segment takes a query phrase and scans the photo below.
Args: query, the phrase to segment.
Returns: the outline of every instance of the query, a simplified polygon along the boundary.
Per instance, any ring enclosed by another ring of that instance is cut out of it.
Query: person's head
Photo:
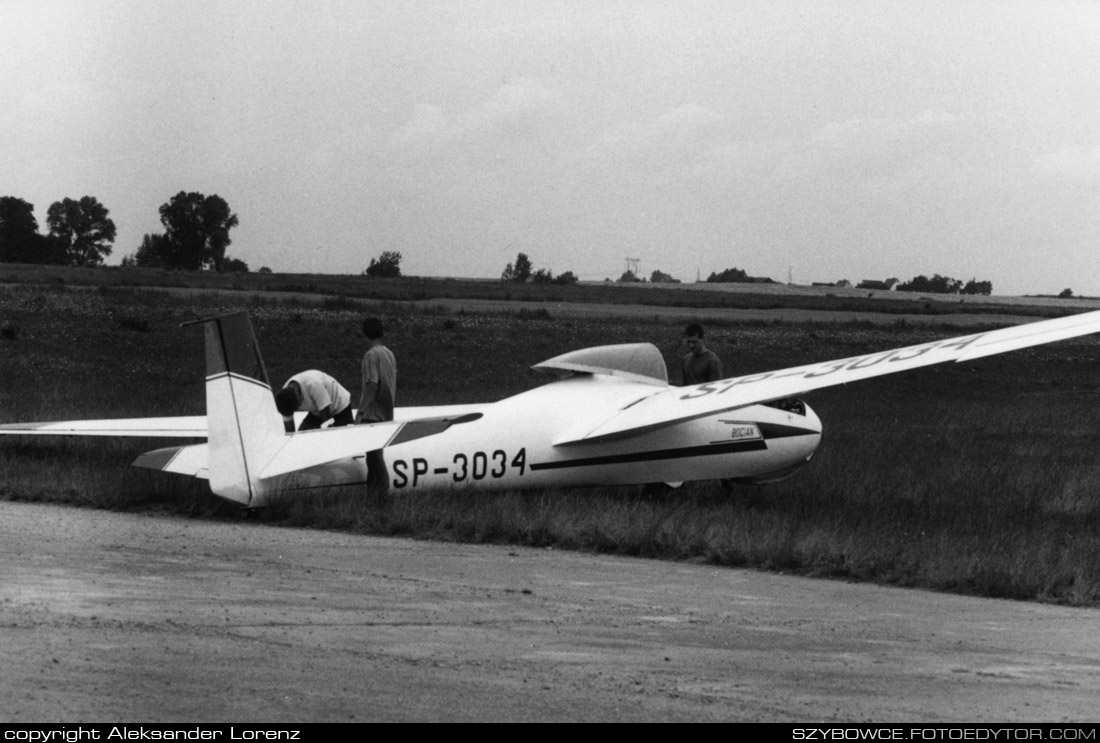
[[[275,396],[276,407],[279,413],[285,418],[292,417],[301,402],[296,383],[292,383],[279,391]]]
[[[384,334],[384,328],[381,319],[376,317],[368,317],[363,321],[362,330],[364,336],[373,341],[380,339]]]
[[[684,331],[684,341],[691,352],[696,353],[700,352],[704,349],[703,340],[704,332],[702,326],[696,323],[692,323],[687,326]]]

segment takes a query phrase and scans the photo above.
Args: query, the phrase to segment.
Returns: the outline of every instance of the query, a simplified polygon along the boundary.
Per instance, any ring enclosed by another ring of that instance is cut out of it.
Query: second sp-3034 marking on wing
[[[726,380],[705,383],[696,387],[690,392],[681,396],[682,401],[712,394],[723,394],[739,386],[770,380],[789,378],[813,379],[846,370],[855,371],[869,368],[883,362],[897,363],[917,358],[934,350],[965,349],[985,337],[986,332],[970,336],[923,344],[851,358],[804,366],[783,371],[767,372]]]

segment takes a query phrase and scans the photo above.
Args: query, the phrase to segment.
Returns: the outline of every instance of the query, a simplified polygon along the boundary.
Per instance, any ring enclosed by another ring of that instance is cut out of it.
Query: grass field
[[[264,292],[279,295],[317,294],[331,297],[394,301],[481,300],[533,303],[582,303],[672,308],[773,310],[782,309],[833,312],[870,312],[898,315],[942,316],[960,314],[991,314],[1053,317],[1100,307],[1100,301],[1093,298],[1058,299],[1051,297],[1036,298],[935,295],[829,287],[790,286],[783,284],[719,284],[697,283],[674,285],[594,283],[572,285],[503,283],[498,281],[433,278],[370,279],[356,275],[231,273],[197,272],[111,267],[87,268],[0,263],[0,284],[134,288],[195,289],[235,292]]]
[[[815,393],[806,398],[825,422],[825,441],[812,463],[786,483],[727,495],[712,483],[689,484],[671,496],[648,500],[632,489],[496,494],[442,493],[372,500],[355,493],[279,503],[261,517],[275,523],[432,538],[503,542],[707,562],[994,596],[1093,605],[1100,603],[1100,379],[1097,375],[1100,341],[1089,337],[967,364],[936,367]],[[127,286],[74,291],[53,281],[51,288],[24,282],[0,288],[0,421],[197,414],[204,410],[202,333],[180,322],[237,308],[251,311],[271,378],[279,381],[306,367],[326,369],[354,389],[362,346],[358,331],[361,312],[337,301],[325,307],[197,295],[183,298]],[[498,399],[543,382],[528,366],[558,353],[589,345],[643,341],[656,342],[671,367],[679,353],[680,320],[664,321],[658,312],[630,318],[566,319],[544,312],[484,315],[447,313],[391,301],[384,305],[389,344],[399,361],[399,405],[475,402]],[[38,439],[0,439],[0,497],[124,509],[169,509],[201,517],[236,518],[234,511],[207,493],[204,482],[128,468],[138,452],[167,445],[166,440]],[[826,324],[756,323],[715,327],[708,340],[732,373],[746,373],[866,353],[959,333],[950,329],[858,323]]]

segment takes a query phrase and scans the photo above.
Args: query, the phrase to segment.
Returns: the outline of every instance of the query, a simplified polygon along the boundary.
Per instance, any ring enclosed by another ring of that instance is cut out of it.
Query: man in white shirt
[[[306,411],[307,415],[297,430],[303,431],[320,428],[329,419],[333,420],[332,426],[343,426],[352,423],[352,411],[350,403],[350,393],[331,376],[318,370],[307,370],[291,377],[276,396],[276,406],[283,418],[286,432],[294,431],[293,415],[295,411]]]

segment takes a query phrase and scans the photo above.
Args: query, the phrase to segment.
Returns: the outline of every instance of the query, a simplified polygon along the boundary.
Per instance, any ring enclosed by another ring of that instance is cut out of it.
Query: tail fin
[[[255,336],[247,313],[240,312],[198,321],[205,325],[206,365],[206,389],[209,459],[209,484],[214,494],[246,505],[257,505],[262,498],[259,474],[286,441],[282,419],[275,407],[271,388]]]

